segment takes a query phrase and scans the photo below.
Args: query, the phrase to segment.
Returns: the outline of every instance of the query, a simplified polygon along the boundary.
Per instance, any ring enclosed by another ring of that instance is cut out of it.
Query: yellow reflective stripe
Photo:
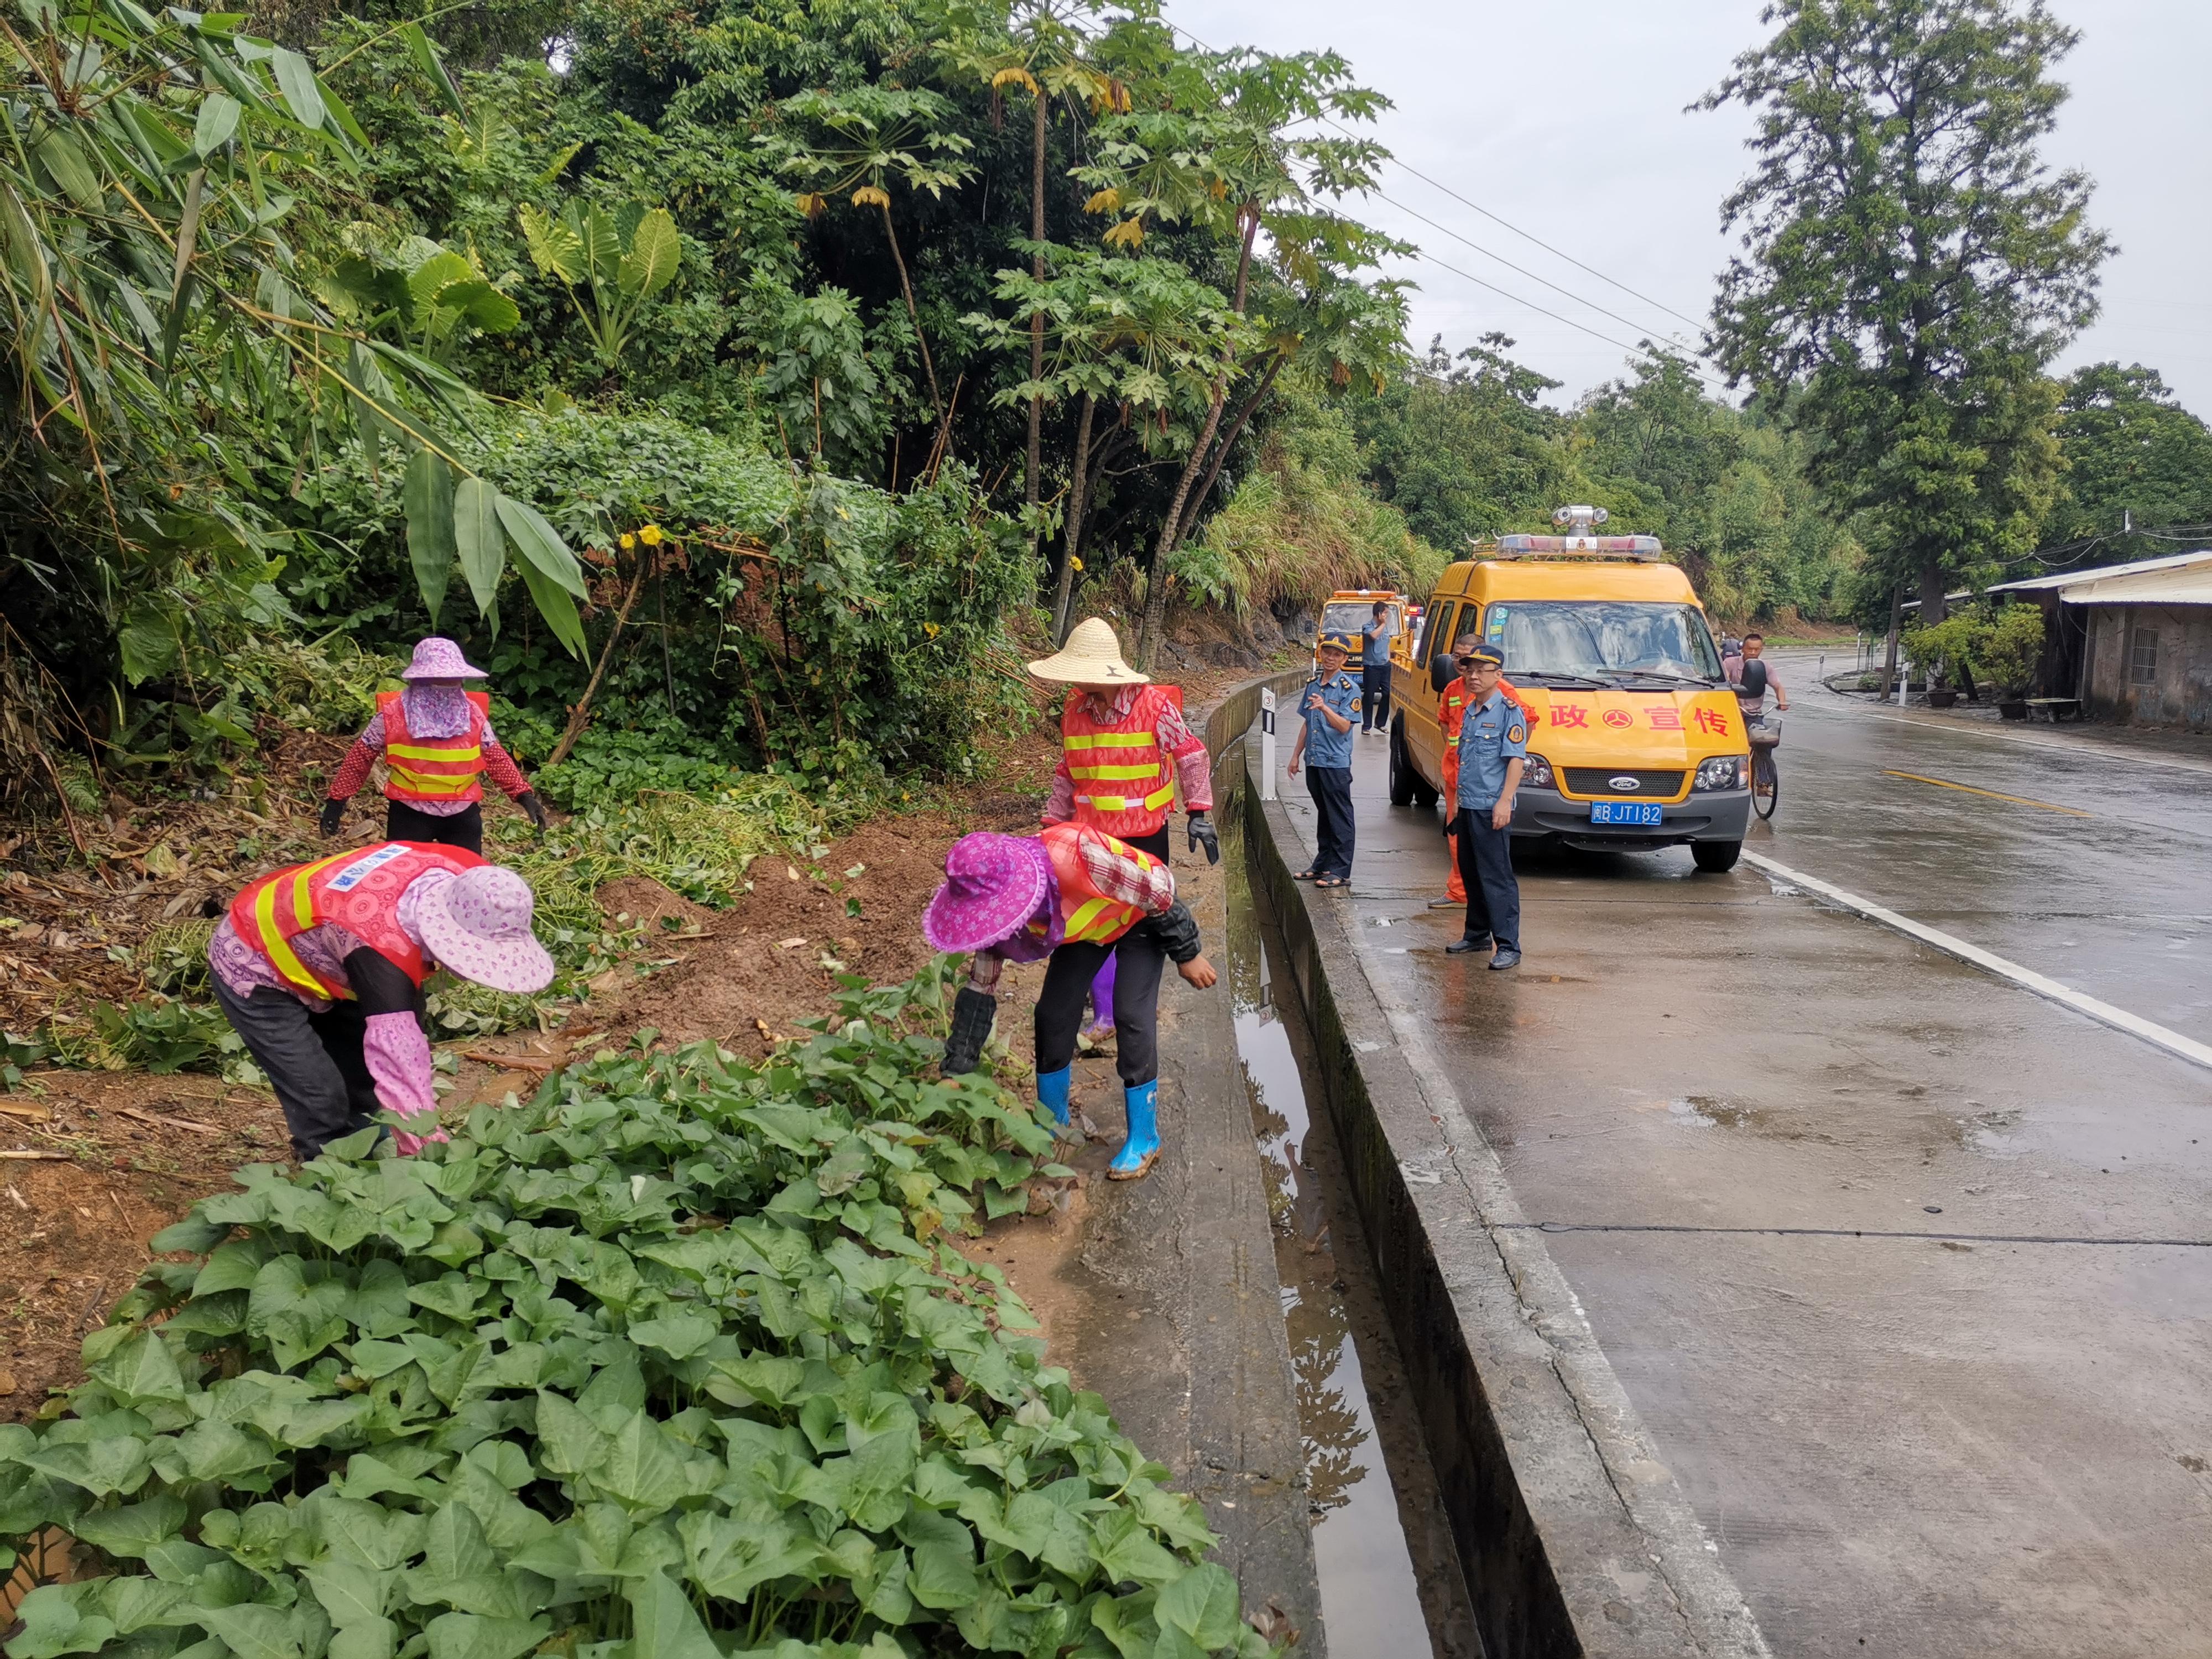
[[[272,879],[255,896],[254,915],[264,950],[283,978],[319,998],[327,994],[323,984],[292,950],[278,923],[276,912],[278,882]],[[313,925],[312,892],[307,883],[313,875],[353,855],[348,851],[303,866],[295,872],[291,885],[294,913],[299,932]]]
[[[388,745],[386,751],[387,761],[394,758],[432,762],[475,762],[481,759],[481,744],[472,744],[465,748],[406,744]]]
[[[1071,776],[1079,780],[1131,781],[1152,778],[1158,774],[1160,768],[1155,764],[1121,766],[1071,767]]]
[[[477,783],[478,775],[475,773],[457,776],[417,773],[395,765],[390,769],[392,779],[414,792],[425,794],[457,794],[464,793]]]
[[[1144,798],[1079,794],[1074,798],[1079,803],[1091,805],[1100,810],[1108,811],[1128,810],[1139,807],[1149,808],[1169,804],[1173,799],[1174,787],[1171,784]]]
[[[1064,745],[1070,749],[1114,748],[1131,748],[1157,746],[1156,735],[1150,732],[1128,733],[1105,732],[1085,735],[1065,735]]]
[[[1103,898],[1095,898],[1085,902],[1068,920],[1065,931],[1066,938],[1080,940],[1086,937],[1088,930],[1102,912],[1110,908],[1110,902]]]

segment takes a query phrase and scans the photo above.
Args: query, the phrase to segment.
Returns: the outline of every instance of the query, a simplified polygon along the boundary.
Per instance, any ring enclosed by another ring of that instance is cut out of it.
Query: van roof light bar
[[[1474,557],[1502,559],[1571,556],[1658,561],[1664,557],[1660,538],[1647,535],[1601,537],[1586,534],[1556,536],[1511,534],[1498,537],[1493,548],[1476,547]]]

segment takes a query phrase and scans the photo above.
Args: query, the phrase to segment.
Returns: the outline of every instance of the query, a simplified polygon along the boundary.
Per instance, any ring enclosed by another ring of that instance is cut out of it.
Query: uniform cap
[[[1340,633],[1324,635],[1318,642],[1321,648],[1334,648],[1347,655],[1353,654],[1354,647],[1350,635]]]
[[[1487,645],[1479,645],[1461,654],[1460,660],[1463,663],[1471,659],[1480,664],[1485,664],[1502,667],[1504,660],[1501,650]]]

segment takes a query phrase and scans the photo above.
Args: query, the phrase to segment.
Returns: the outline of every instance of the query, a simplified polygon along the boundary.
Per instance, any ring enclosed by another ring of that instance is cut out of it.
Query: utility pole
[[[1886,702],[1891,694],[1893,681],[1897,672],[1901,612],[1901,590],[1893,586],[1881,699]]]

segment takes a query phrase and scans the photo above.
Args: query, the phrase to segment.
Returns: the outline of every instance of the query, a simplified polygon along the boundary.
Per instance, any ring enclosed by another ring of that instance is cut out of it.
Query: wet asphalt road
[[[1436,815],[1387,805],[1381,739],[1356,750],[1360,847],[1351,905],[1364,967],[1411,1059],[1451,1085],[1502,1158],[1518,1200],[1566,1275],[1663,1461],[1675,1472],[1779,1655],[2202,1656],[2212,1619],[2212,1073],[1741,866],[1725,877],[1696,875],[1687,854],[1523,856],[1525,966],[1506,975],[1441,954],[1460,920],[1425,906],[1445,878]],[[1777,860],[2195,1036],[2212,1037],[2203,955],[2212,900],[2197,814],[2212,800],[2212,767],[2145,764],[1881,714],[1804,690],[1785,724],[1782,811],[1751,843]],[[1300,781],[1280,788],[1310,844],[1311,811]],[[1960,783],[2089,815],[2016,805],[1942,785]]]
[[[1747,846],[2200,1041],[2212,1041],[2212,738],[2195,765],[2163,749],[2129,754],[2069,740],[2072,728],[1966,726],[1811,690],[1813,659],[1790,653],[1780,659],[1786,684],[1802,688],[1784,721],[1784,795],[1774,820],[1754,829]]]

